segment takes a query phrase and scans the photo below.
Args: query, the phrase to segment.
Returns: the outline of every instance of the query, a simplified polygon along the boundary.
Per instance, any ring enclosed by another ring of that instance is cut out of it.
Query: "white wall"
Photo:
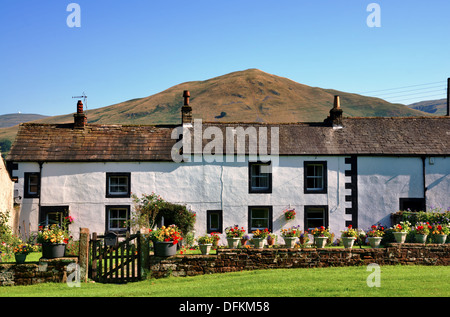
[[[236,224],[247,229],[248,221],[248,205],[269,205],[273,207],[273,228],[276,234],[284,227],[300,225],[303,230],[304,205],[327,205],[329,209],[329,222],[331,231],[340,237],[340,230],[344,230],[346,220],[351,220],[351,215],[345,215],[345,208],[350,206],[345,200],[345,195],[351,192],[345,189],[345,182],[350,180],[344,173],[349,168],[344,157],[290,157],[280,157],[278,167],[273,168],[272,194],[248,194],[248,161],[228,163],[194,163],[153,162],[131,163],[44,163],[42,169],[41,206],[69,205],[71,214],[75,219],[72,229],[75,237],[78,237],[78,228],[87,227],[92,232],[103,232],[105,227],[105,206],[125,204],[132,206],[132,198],[106,198],[106,172],[131,172],[131,192],[137,194],[156,192],[169,202],[184,204],[197,213],[196,234],[201,235],[206,232],[206,210],[223,210],[223,228]],[[399,204],[399,198],[414,198],[423,196],[422,163],[421,158],[367,157],[358,157],[359,227],[365,229],[380,221],[388,225],[390,214],[397,211]],[[427,165],[428,204],[441,204],[449,207],[449,158],[436,158],[434,165]],[[303,194],[303,161],[327,161],[328,175],[328,189],[326,194]],[[22,204],[21,219],[31,223],[32,228],[37,228],[38,220],[38,199],[23,199]],[[20,163],[15,175],[21,177],[17,186],[23,198],[23,172],[39,172],[38,164]],[[290,207],[297,211],[296,219],[286,223],[282,211]]]
[[[432,209],[437,208],[441,209],[445,211],[450,209],[450,157],[433,157],[429,158],[426,158],[425,163],[426,172],[427,202],[427,209]]]
[[[247,228],[248,205],[273,205],[273,221],[274,231],[278,232],[283,227],[299,225],[303,228],[303,205],[329,205],[331,228],[343,229],[345,222],[344,187],[344,158],[336,157],[281,157],[279,167],[274,167],[272,194],[248,194],[248,161],[228,163],[198,163],[192,162],[180,164],[169,162],[127,163],[44,163],[42,169],[41,192],[41,206],[69,205],[71,214],[75,219],[72,229],[77,231],[79,227],[88,227],[93,232],[103,232],[105,227],[105,205],[124,204],[132,205],[131,198],[106,198],[106,172],[131,172],[131,192],[137,194],[156,192],[169,202],[185,204],[197,214],[196,233],[200,235],[206,233],[206,210],[223,210],[223,228],[236,224]],[[329,189],[327,194],[303,194],[303,161],[324,160],[328,161],[328,185]],[[22,220],[31,223],[32,228],[37,228],[39,199],[22,199]],[[39,172],[39,164],[21,163],[15,174],[21,178],[17,186],[23,197],[23,172]],[[296,219],[288,223],[284,220],[282,211],[289,207],[295,208],[297,212]]]

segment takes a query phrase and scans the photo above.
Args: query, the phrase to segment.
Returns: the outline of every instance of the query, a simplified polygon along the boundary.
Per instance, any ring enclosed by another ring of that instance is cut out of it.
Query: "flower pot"
[[[393,232],[393,234],[397,243],[404,243],[406,239],[407,233],[408,232]]]
[[[27,255],[28,254],[15,254],[15,259],[17,264],[23,264],[25,262]]]
[[[344,247],[345,248],[352,248],[356,239],[356,237],[341,237]]]
[[[442,234],[436,234],[435,236],[435,240],[437,244],[444,244],[446,242],[447,236],[448,235]]]
[[[328,238],[329,237],[314,237],[314,241],[316,248],[324,248],[327,242]]]
[[[284,238],[286,248],[293,248],[295,245],[295,243],[297,239],[297,237],[283,237],[283,240]]]
[[[415,241],[418,243],[422,243],[422,244],[426,243],[427,235],[428,234],[415,234]]]
[[[237,248],[240,240],[242,240],[238,237],[234,238],[227,238],[228,246],[230,248]]]
[[[62,243],[63,244],[43,243],[42,244],[42,257],[48,259],[59,258],[64,257],[65,250],[66,244]]]
[[[267,244],[270,245],[274,245],[275,243],[275,238],[272,238],[268,237],[267,240]]]
[[[260,249],[264,248],[264,246],[266,239],[262,238],[253,238],[252,240],[255,247],[256,248]]]
[[[210,252],[212,245],[213,244],[199,244],[199,246],[200,250],[203,255],[208,255]]]
[[[168,242],[158,242],[158,241],[154,243],[154,254],[155,256],[164,257],[174,256],[176,254],[177,250],[177,244],[172,244],[174,243],[170,241]]]
[[[369,243],[372,248],[379,248],[382,238],[383,237],[368,237],[368,239]]]

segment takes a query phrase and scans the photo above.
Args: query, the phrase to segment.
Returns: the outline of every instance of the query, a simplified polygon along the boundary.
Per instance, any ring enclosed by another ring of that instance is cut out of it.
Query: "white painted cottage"
[[[423,210],[432,206],[440,206],[446,210],[450,205],[450,117],[366,118],[343,118],[338,96],[328,118],[324,122],[279,124],[249,123],[205,123],[198,125],[192,121],[192,109],[189,103],[189,95],[186,91],[180,126],[187,128],[181,142],[175,126],[144,126],[87,124],[81,101],[73,124],[22,124],[7,160],[10,173],[17,178],[16,188],[22,198],[20,217],[34,229],[55,219],[56,215],[69,213],[76,220],[70,229],[76,233],[80,227],[88,227],[93,233],[119,230],[118,222],[129,218],[133,207],[131,193],[139,194],[155,192],[170,202],[184,204],[198,215],[195,227],[197,236],[212,231],[224,233],[226,227],[237,224],[250,232],[258,228],[268,228],[277,234],[283,228],[298,225],[303,229],[324,225],[337,235],[350,224],[364,230],[378,222],[390,226],[390,214],[401,209]],[[243,131],[250,136],[253,129],[267,134],[267,146],[253,149],[250,141],[241,149],[238,143],[212,142],[217,135],[232,136]],[[295,209],[297,213],[295,220],[287,221],[282,212],[288,208]],[[176,159],[181,146],[184,160]],[[260,154],[253,163],[251,154]],[[272,174],[263,169],[268,165],[271,167]]]

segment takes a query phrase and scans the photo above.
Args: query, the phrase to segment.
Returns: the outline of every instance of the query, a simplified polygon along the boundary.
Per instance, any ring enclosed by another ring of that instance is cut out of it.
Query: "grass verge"
[[[450,284],[448,280],[450,273],[450,267],[444,266],[382,266],[380,274],[380,287],[368,287],[367,280],[373,271],[368,271],[366,266],[359,267],[347,267],[296,269],[260,270],[197,276],[193,277],[172,277],[161,279],[149,279],[139,282],[122,285],[91,283],[84,283],[79,287],[70,287],[66,284],[58,284],[50,283],[25,286],[0,287],[0,297],[8,297],[142,297],[446,297],[450,296]]]

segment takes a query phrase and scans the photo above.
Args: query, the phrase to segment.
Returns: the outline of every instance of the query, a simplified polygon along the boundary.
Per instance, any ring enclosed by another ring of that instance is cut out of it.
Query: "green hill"
[[[359,117],[379,116],[384,117],[407,116],[424,116],[429,114],[409,108],[401,104],[393,104],[378,98],[368,97],[356,94],[304,85],[286,78],[266,73],[257,69],[242,70],[202,81],[195,81],[178,84],[161,92],[148,97],[129,100],[124,102],[87,111],[88,123],[109,124],[175,124],[181,121],[181,108],[183,101],[183,90],[189,90],[191,94],[190,103],[193,109],[193,118],[199,118],[211,122],[268,122],[272,123],[283,122],[321,122],[329,115],[329,111],[333,105],[334,95],[340,95],[344,116]],[[49,117],[34,121],[42,123],[61,123],[73,121],[73,114]],[[19,127],[13,127],[0,129],[0,139],[13,139]],[[74,112],[76,106],[74,101]]]

